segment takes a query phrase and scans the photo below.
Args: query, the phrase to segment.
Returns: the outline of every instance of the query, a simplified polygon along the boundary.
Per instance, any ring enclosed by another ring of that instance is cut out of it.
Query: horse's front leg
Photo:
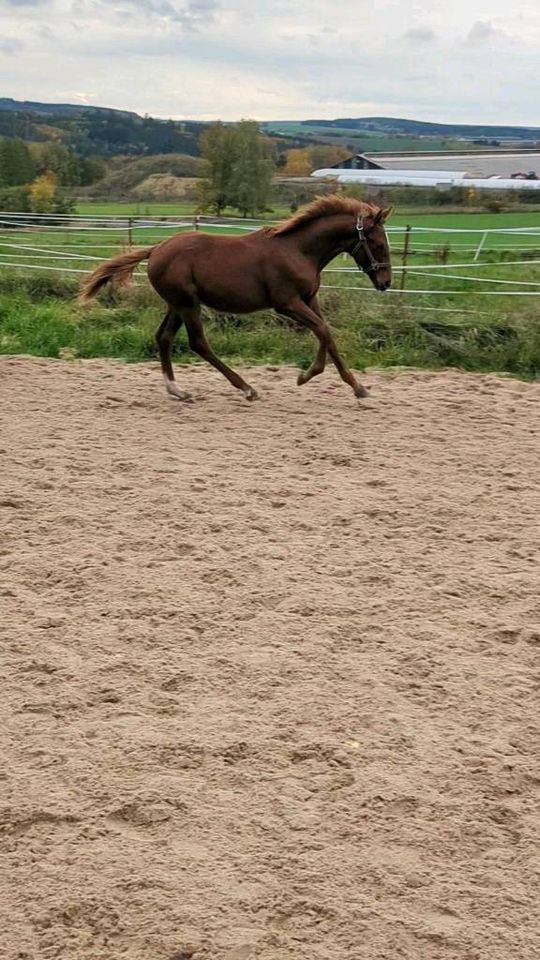
[[[368,392],[364,386],[358,382],[341,357],[329,327],[325,320],[299,298],[297,297],[284,308],[280,308],[280,312],[304,325],[311,330],[318,339],[320,346],[316,357],[313,363],[299,382],[303,383],[312,378],[307,376],[314,367],[316,373],[322,372],[319,368],[324,357],[329,353],[341,377],[352,389],[355,395],[359,398],[370,396]]]

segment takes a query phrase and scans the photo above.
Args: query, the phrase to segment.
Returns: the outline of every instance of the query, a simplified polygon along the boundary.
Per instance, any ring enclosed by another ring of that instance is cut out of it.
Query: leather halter
[[[367,236],[365,232],[363,217],[358,213],[356,225],[359,239],[354,245],[349,254],[355,259],[358,253],[363,250],[367,257],[368,261],[368,265],[361,268],[367,274],[375,273],[385,268],[389,267],[389,263],[377,261],[373,255],[367,240]]]

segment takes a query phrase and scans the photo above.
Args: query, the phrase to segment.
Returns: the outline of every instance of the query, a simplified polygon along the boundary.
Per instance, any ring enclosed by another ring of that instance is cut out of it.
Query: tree
[[[225,126],[221,121],[214,124],[201,136],[201,152],[209,167],[209,177],[199,185],[199,202],[201,209],[210,209],[218,215],[228,206],[235,206],[245,217],[249,214],[254,216],[266,208],[270,193],[272,178],[275,170],[274,149],[273,142],[261,134],[256,121],[245,120],[235,126]]]
[[[331,167],[350,156],[350,152],[343,147],[328,145],[315,145],[308,148],[297,148],[289,150],[285,155],[286,159],[285,165],[282,171],[282,175],[288,177],[307,177],[315,169]]]
[[[14,186],[26,184],[32,181],[36,173],[31,154],[27,146],[21,139],[4,139],[0,144],[0,184],[8,186]]]
[[[60,184],[68,186],[79,185],[81,181],[81,162],[78,157],[63,144],[57,142],[33,143],[31,149],[35,164],[36,172],[39,176],[50,171],[55,173]]]
[[[202,134],[200,142],[202,156],[207,162],[209,169],[209,178],[201,183],[199,191],[199,200],[202,209],[211,209],[218,217],[231,200],[231,184],[232,172],[236,154],[235,132],[233,127],[227,127],[220,121],[213,124]]]
[[[90,185],[102,179],[106,173],[106,164],[102,159],[91,157],[84,157],[80,159],[80,184],[83,186]]]
[[[324,145],[313,145],[308,151],[312,169],[328,168],[346,159],[350,156],[350,152],[345,148],[340,146]]]
[[[274,145],[270,139],[261,134],[257,122],[250,120],[242,120],[234,130],[234,157],[231,174],[231,203],[245,216],[250,215],[254,217],[266,209],[269,201],[273,177],[276,167]]]
[[[51,171],[36,178],[30,188],[30,204],[32,212],[41,213],[46,213],[51,212],[54,208],[58,180],[56,174]]]
[[[296,148],[287,152],[285,165],[281,171],[281,175],[287,177],[308,177],[313,168],[309,150]]]

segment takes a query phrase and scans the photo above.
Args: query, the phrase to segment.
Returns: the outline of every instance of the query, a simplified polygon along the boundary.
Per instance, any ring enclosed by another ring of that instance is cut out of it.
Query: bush
[[[526,204],[540,204],[540,192],[536,190],[525,189],[518,192],[518,202]]]
[[[14,187],[0,187],[0,207],[3,212],[26,212],[30,211],[30,203],[29,186],[18,186]]]

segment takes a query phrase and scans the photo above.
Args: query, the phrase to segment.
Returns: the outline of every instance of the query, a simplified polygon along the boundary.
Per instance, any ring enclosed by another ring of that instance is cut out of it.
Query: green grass
[[[354,129],[346,127],[329,126],[290,121],[274,122],[270,121],[261,124],[266,132],[293,137],[311,138],[321,142],[337,145],[349,144],[356,149],[364,151],[369,154],[376,152],[430,151],[466,150],[471,153],[482,149],[482,146],[442,137],[425,140],[418,136],[387,134],[379,131]]]
[[[162,216],[185,217],[193,218],[197,212],[197,205],[193,201],[161,202],[128,201],[116,202],[107,202],[79,201],[76,206],[76,213],[82,215],[111,216],[127,216],[158,217]],[[259,218],[261,222],[281,218],[290,215],[290,208],[282,203],[273,206],[266,216]],[[236,210],[227,208],[224,212],[224,216],[235,219],[242,219]]]
[[[406,225],[485,230],[540,226],[540,212],[528,210],[496,213],[463,211],[450,213],[436,211],[419,213],[413,208],[407,208],[394,212],[390,225],[402,226]],[[144,216],[155,217],[162,216],[195,217],[196,205],[192,202],[151,203],[126,201],[127,202],[77,202],[76,213],[80,215],[111,216]],[[259,218],[262,222],[267,219],[290,215],[290,209],[285,205],[276,205],[266,218]],[[239,219],[237,211],[228,210],[224,215]]]
[[[351,366],[413,366],[435,368],[455,365],[467,370],[506,372],[527,379],[540,377],[540,327],[537,307],[520,303],[507,310],[486,311],[483,305],[472,313],[418,313],[396,299],[366,294],[365,298],[346,291],[329,290],[322,293],[323,308],[334,327],[340,345]],[[69,278],[36,273],[32,276],[12,273],[0,275],[0,352],[7,354],[27,354],[49,357],[111,357],[133,362],[156,358],[154,335],[163,314],[163,305],[149,288],[143,285],[119,297],[109,293],[103,302],[85,310],[75,305],[76,282]],[[233,363],[291,363],[305,369],[314,355],[315,343],[310,334],[298,333],[268,313],[244,317],[220,316],[207,312],[207,333],[216,353]],[[182,363],[195,361],[181,332],[178,339],[177,360]]]
[[[111,202],[78,201],[76,208],[76,213],[82,215],[113,216],[194,216],[194,206],[193,202],[143,202],[139,201]]]

